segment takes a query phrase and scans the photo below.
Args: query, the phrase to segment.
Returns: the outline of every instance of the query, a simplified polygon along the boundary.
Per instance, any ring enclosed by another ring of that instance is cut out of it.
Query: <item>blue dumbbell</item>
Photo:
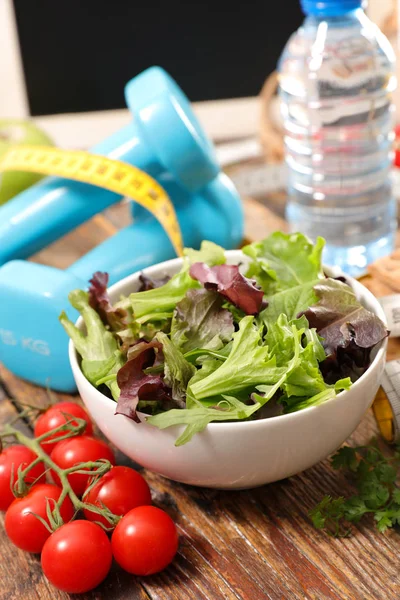
[[[91,251],[64,272],[52,267],[20,260],[13,260],[0,267],[0,359],[8,369],[20,377],[43,386],[47,385],[59,391],[72,392],[76,390],[69,364],[67,351],[68,339],[57,318],[64,309],[72,320],[78,317],[77,313],[69,306],[67,298],[69,292],[76,288],[86,288],[88,280],[96,269],[109,272],[111,284],[133,272],[175,256],[172,245],[160,224],[153,217],[129,225]],[[179,203],[180,185],[171,181],[165,184],[166,189],[178,199],[177,213],[186,246],[198,247],[203,239],[209,239],[228,248],[236,248],[242,238],[243,223],[241,202],[234,188],[225,175],[221,174],[212,182],[212,189],[209,196],[200,192],[192,194],[190,203]]]
[[[243,217],[240,199],[228,178],[218,170],[211,147],[192,113],[188,101],[173,81],[161,69],[150,69],[127,85],[128,104],[134,108],[137,118],[135,122],[96,148],[97,152],[135,164],[155,176],[173,200],[186,246],[198,247],[203,239],[209,239],[227,248],[237,247],[243,235]],[[66,271],[19,260],[12,260],[0,268],[0,360],[17,375],[40,385],[49,385],[57,390],[71,392],[75,387],[67,356],[67,337],[57,319],[61,310],[66,310],[72,320],[78,315],[68,306],[67,293],[77,287],[85,288],[92,273],[98,269],[110,273],[110,283],[147,266],[175,256],[171,243],[158,222],[143,207],[136,207],[134,224],[130,225],[90,252]],[[117,195],[92,186],[55,178],[49,178],[16,198],[0,209],[0,261],[28,256],[121,198]]]
[[[182,202],[190,202],[192,193],[201,191],[205,195],[211,196],[215,191],[214,181],[220,172],[215,156],[213,146],[198,123],[187,98],[172,78],[162,68],[152,67],[129,82],[125,89],[126,102],[134,117],[132,122],[101,143],[91,149],[92,153],[103,155],[129,163],[147,172],[161,183],[172,178],[181,191],[179,198]],[[49,177],[19,195],[0,208],[0,264],[15,258],[27,258],[96,214],[120,200],[121,196],[106,190],[57,177]],[[146,211],[138,211],[136,219],[147,218]]]

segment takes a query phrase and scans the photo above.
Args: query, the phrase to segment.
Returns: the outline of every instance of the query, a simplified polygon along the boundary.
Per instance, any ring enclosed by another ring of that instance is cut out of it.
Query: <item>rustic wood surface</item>
[[[103,584],[94,591],[79,597],[85,600],[171,600],[175,599],[284,600],[310,599],[317,600],[384,600],[400,598],[400,535],[394,531],[378,535],[371,521],[354,528],[354,535],[347,539],[333,539],[314,529],[307,513],[325,494],[340,495],[353,492],[352,484],[345,476],[332,470],[327,460],[297,476],[250,491],[231,492],[202,489],[172,482],[148,471],[142,471],[151,487],[155,504],[165,509],[178,524],[180,535],[180,549],[174,563],[160,575],[143,578],[132,577],[115,566]],[[42,575],[39,557],[20,552],[7,540],[0,516],[0,600],[59,600],[71,597],[54,589]],[[114,232],[127,218],[127,207],[121,206],[84,225],[33,259],[64,268],[94,245]],[[47,401],[46,391],[18,379],[0,366],[0,424],[14,417],[23,402],[43,406]],[[261,203],[254,200],[245,201],[247,239],[260,239],[269,232],[285,228],[281,198]],[[372,414],[368,412],[349,442],[366,443],[378,432]],[[390,288],[368,276],[363,282],[377,295],[390,294]],[[388,359],[400,356],[400,341],[390,340]],[[129,464],[127,457],[119,455],[119,462]],[[31,423],[22,423],[26,430],[31,429]],[[59,399],[67,399],[66,395],[58,394]]]

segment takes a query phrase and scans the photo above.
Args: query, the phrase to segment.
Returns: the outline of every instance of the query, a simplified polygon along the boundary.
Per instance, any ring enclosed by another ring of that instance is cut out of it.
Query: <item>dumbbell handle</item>
[[[135,272],[143,269],[153,264],[176,257],[175,251],[168,237],[157,220],[153,219],[142,223],[133,223],[122,229],[107,240],[89,252],[67,269],[68,273],[73,275],[86,284],[95,271],[106,271],[109,275],[109,285],[110,285]]]
[[[84,289],[88,287],[88,281],[96,270],[109,272],[111,284],[132,273],[143,269],[150,265],[174,257],[174,251],[166,234],[154,218],[140,220],[121,230],[80,259],[65,271],[32,262],[13,260],[0,267],[0,296],[1,300],[0,321],[0,360],[14,373],[37,384],[46,385],[50,375],[52,388],[70,392],[76,389],[68,361],[67,336],[56,319],[63,309],[73,321],[79,316],[68,301],[68,293],[77,288]],[[228,178],[224,174],[220,174],[200,192],[191,194],[191,201],[179,205],[178,213],[185,246],[199,247],[201,240],[206,238],[227,248],[236,247],[243,238],[243,219],[240,199]],[[170,181],[165,187],[172,197],[179,196],[179,185]],[[28,314],[31,318],[25,319],[20,316]]]
[[[169,176],[181,186],[181,199],[186,203],[191,203],[192,195],[212,183],[220,172],[212,144],[205,134],[194,114],[188,99],[173,79],[160,67],[152,67],[131,80],[125,87],[126,102],[134,117],[133,122],[91,150],[92,152],[129,163],[158,179],[164,174]],[[0,264],[14,258],[24,258],[44,247],[91,217],[119,200],[120,196],[109,191],[84,184],[58,178],[49,178],[24,192],[0,209]],[[171,197],[175,204],[177,198]]]
[[[56,177],[49,177],[18,195],[15,199],[0,207],[0,264],[12,259],[28,257],[59,238],[96,214],[121,200],[121,196],[102,188]],[[159,175],[162,169],[141,139],[134,123],[131,123],[92,149],[93,153],[120,160],[144,169],[153,177]]]
[[[167,192],[176,199],[179,222],[185,246],[197,248],[205,238],[228,249],[237,248],[243,238],[243,215],[241,201],[229,179],[222,173],[200,192],[192,195],[191,202],[180,202],[183,191],[174,181],[163,182]],[[174,249],[167,235],[160,224],[153,218],[146,219],[145,210],[141,209],[140,221],[136,221],[118,232],[101,244],[93,249],[71,266],[67,271],[86,283],[93,273],[98,270],[108,272],[110,285],[127,275],[176,256]]]

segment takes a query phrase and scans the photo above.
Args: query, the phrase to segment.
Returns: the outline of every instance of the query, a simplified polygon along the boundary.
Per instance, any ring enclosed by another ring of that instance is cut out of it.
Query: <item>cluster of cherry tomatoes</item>
[[[57,473],[50,472],[53,483],[46,482],[46,466],[31,449],[23,445],[8,446],[0,453],[0,510],[7,511],[5,515],[5,529],[10,540],[19,548],[28,552],[41,553],[41,562],[44,573],[50,582],[59,589],[69,593],[82,593],[94,588],[106,577],[110,569],[113,557],[124,570],[136,575],[148,575],[161,571],[172,561],[178,549],[178,537],[176,527],[169,515],[151,504],[151,495],[149,487],[145,480],[137,471],[125,466],[115,466],[115,457],[111,449],[101,440],[94,437],[91,421],[85,410],[75,403],[64,402],[50,408],[37,419],[35,427],[36,438],[66,423],[66,414],[85,420],[87,424],[84,434],[57,442],[46,443],[55,436],[49,436],[42,447],[56,465],[64,470],[84,462],[106,459],[114,466],[93,484],[89,474],[73,472],[67,476],[69,485],[78,498],[83,496],[84,503],[107,509],[115,515],[117,523],[115,527],[102,515],[87,509],[78,516],[69,495],[64,493]],[[12,489],[19,468],[25,468],[33,462],[37,462],[26,475],[27,495],[15,499]],[[63,524],[51,532],[49,507],[57,502],[63,493],[64,498],[59,511]]]

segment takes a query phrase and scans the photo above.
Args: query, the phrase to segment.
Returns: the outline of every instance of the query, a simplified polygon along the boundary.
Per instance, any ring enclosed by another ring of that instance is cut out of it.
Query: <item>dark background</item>
[[[18,28],[31,114],[39,115],[121,108],[125,107],[123,89],[126,82],[147,67],[157,64],[165,68],[178,82],[192,101],[251,96],[258,94],[265,79],[276,67],[277,60],[288,37],[301,24],[302,18],[298,0],[251,0],[244,3],[172,1],[166,2],[127,0],[14,0]]]

